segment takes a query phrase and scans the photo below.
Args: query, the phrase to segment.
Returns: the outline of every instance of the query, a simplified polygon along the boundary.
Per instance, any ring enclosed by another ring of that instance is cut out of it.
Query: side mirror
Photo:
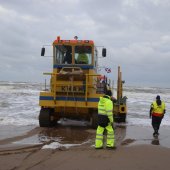
[[[45,50],[44,46],[41,50],[41,56],[44,56],[45,54]]]
[[[103,48],[102,51],[102,56],[105,57],[106,57],[106,48]]]

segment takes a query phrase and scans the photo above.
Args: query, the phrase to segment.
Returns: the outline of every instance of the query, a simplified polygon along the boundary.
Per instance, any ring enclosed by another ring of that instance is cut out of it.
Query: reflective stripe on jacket
[[[151,107],[153,110],[152,111],[152,115],[155,116],[159,116],[159,117],[163,116],[165,108],[165,104],[162,100],[161,103],[161,105],[158,105],[156,101],[154,101],[151,106]]]
[[[113,123],[113,104],[111,100],[110,101],[110,97],[105,95],[106,96],[100,97],[100,99],[98,105],[98,122],[100,126],[105,127],[107,126],[109,122],[112,123]]]

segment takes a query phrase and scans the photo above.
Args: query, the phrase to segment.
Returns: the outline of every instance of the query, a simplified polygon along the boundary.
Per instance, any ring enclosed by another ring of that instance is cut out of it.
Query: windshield
[[[73,59],[72,58],[72,46],[68,45],[56,45],[54,51],[54,63],[57,64],[75,64],[73,63],[78,64],[92,64],[92,47],[90,46],[75,46],[75,51],[74,49],[75,55]]]
[[[75,63],[78,64],[91,64],[92,62],[92,47],[90,46],[75,46]]]
[[[55,52],[54,58],[54,62],[57,64],[72,64],[72,47],[68,45],[57,45],[56,47],[55,45],[55,50],[54,54]]]

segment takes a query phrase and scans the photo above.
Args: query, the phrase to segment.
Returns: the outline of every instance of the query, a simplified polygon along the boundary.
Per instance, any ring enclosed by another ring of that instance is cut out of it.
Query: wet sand
[[[51,170],[55,169],[60,170],[78,170],[82,169],[105,170],[114,169],[125,170],[142,170],[146,169],[149,170],[158,169],[169,170],[170,168],[169,160],[170,156],[170,130],[165,127],[161,127],[159,138],[156,139],[152,137],[152,127],[144,127],[120,125],[116,125],[115,133],[117,150],[108,150],[105,148],[101,150],[94,150],[95,134],[95,130],[91,129],[87,126],[66,124],[64,125],[60,125],[53,128],[27,127],[3,126],[0,130],[0,170],[40,170]],[[44,148],[48,148],[51,146],[56,146],[52,149],[41,149]]]

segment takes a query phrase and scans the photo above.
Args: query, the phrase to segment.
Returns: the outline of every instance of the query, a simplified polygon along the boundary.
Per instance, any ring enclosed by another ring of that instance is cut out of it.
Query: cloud
[[[99,0],[49,0],[45,1],[39,0],[20,0],[6,1],[0,0],[0,20],[1,24],[0,29],[0,72],[1,70],[0,80],[37,81],[43,81],[42,72],[48,71],[52,71],[51,63],[53,58],[40,58],[40,49],[45,44],[52,44],[53,40],[59,35],[64,39],[71,39],[76,35],[81,39],[90,39],[94,40],[97,46],[105,46],[107,49],[107,58],[100,59],[100,65],[107,65],[114,70],[114,80],[117,75],[116,71],[118,64],[122,66],[123,75],[128,84],[153,84],[153,86],[161,83],[166,86],[170,86],[170,80],[166,79],[170,72],[169,66],[170,58],[170,25],[169,21],[170,13],[170,0],[135,0],[109,0],[105,1]],[[99,50],[101,55],[101,48]],[[112,78],[111,74],[108,75]]]

